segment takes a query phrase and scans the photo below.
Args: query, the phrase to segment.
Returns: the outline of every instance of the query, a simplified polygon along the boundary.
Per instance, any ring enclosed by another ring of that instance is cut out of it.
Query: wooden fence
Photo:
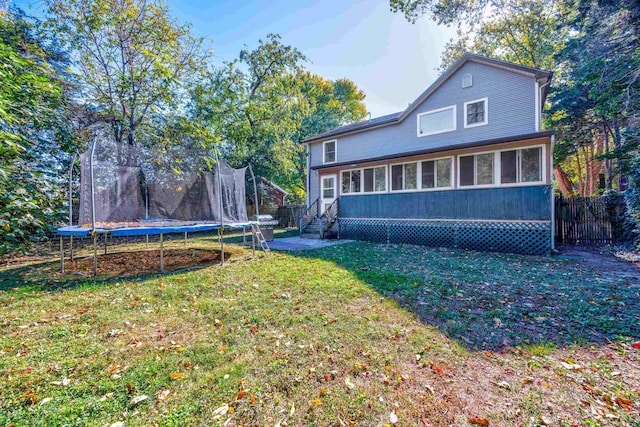
[[[623,232],[622,227],[625,206],[623,197],[614,197],[596,196],[567,198],[560,196],[555,197],[555,237],[557,242],[571,244],[593,246],[613,243],[622,239]]]

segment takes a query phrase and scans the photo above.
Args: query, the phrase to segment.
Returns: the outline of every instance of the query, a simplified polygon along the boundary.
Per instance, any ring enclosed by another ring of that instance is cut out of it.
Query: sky
[[[409,23],[401,13],[391,13],[388,0],[294,0],[290,1],[238,0],[167,0],[171,15],[182,23],[191,22],[193,35],[205,38],[214,52],[210,62],[215,66],[236,58],[245,45],[252,49],[270,33],[281,34],[283,43],[296,47],[308,58],[307,69],[329,80],[344,78],[352,80],[366,95],[365,103],[372,118],[401,111],[437,78],[437,69],[444,46],[455,31],[424,18],[413,24]],[[42,7],[42,0],[15,0],[16,5],[37,16]]]

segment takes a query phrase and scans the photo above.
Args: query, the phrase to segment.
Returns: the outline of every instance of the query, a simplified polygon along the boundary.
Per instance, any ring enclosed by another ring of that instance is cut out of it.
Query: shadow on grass
[[[68,289],[83,285],[93,285],[108,284],[123,280],[142,280],[161,275],[159,264],[159,236],[150,236],[150,250],[142,246],[145,240],[144,236],[130,238],[117,238],[110,242],[110,251],[117,250],[103,256],[104,241],[99,241],[99,270],[97,278],[92,277],[92,258],[85,255],[76,258],[85,260],[81,264],[68,262],[68,252],[65,264],[66,274],[60,274],[60,261],[51,255],[47,261],[41,261],[35,256],[30,263],[0,268],[0,291],[19,288],[25,291],[42,290],[59,290]],[[182,234],[165,235],[165,243],[174,245],[166,249],[165,274],[176,274],[190,269],[208,267],[219,263],[219,238],[216,232],[205,232],[188,236],[187,247],[192,251],[202,251],[205,247],[208,252],[217,254],[214,258],[208,257],[198,257],[191,253],[191,260],[184,260],[176,265],[171,264],[171,251],[177,250],[175,245],[180,245],[183,240]],[[244,241],[251,244],[251,233],[232,232],[225,233],[224,240],[226,244],[240,244]],[[89,251],[93,244],[91,239],[76,239],[74,245],[76,255],[82,250]],[[299,235],[298,229],[276,229],[273,234],[277,238],[291,237]],[[116,256],[121,257],[114,266],[106,267],[104,259]],[[234,262],[233,256],[237,249],[231,250],[225,248],[225,258]],[[145,254],[152,254],[152,259],[143,260]],[[69,244],[67,239],[65,249],[69,250]],[[144,268],[137,268],[136,263]],[[132,245],[138,245],[135,249]],[[122,251],[123,247],[128,249]]]
[[[615,269],[603,270],[601,266],[579,262],[575,260],[546,257],[488,253],[438,248],[428,248],[405,245],[383,245],[367,243],[354,243],[300,253],[296,256],[320,258],[330,261],[351,272],[382,295],[394,299],[400,306],[415,313],[424,324],[434,326],[471,350],[498,350],[515,346],[559,346],[619,339],[640,339],[640,271],[627,265],[624,273]]]

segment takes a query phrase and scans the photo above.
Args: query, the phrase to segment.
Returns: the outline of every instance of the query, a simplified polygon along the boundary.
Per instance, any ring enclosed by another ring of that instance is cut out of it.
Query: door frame
[[[338,198],[337,190],[338,182],[338,174],[327,174],[325,175],[321,175],[320,180],[320,208],[321,212],[318,212],[318,215],[322,215],[325,211],[328,206],[329,205]],[[333,185],[334,197],[331,199],[324,199],[324,192],[325,189],[324,184],[324,178],[333,178],[334,187]],[[325,203],[325,200],[331,200],[327,203]]]

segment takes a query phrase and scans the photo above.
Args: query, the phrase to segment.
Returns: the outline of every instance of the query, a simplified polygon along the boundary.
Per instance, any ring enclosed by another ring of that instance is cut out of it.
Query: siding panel
[[[354,161],[365,158],[397,154],[424,149],[445,147],[452,145],[531,133],[535,131],[535,78],[474,62],[468,62],[456,72],[409,116],[403,122],[350,135],[337,137],[337,162]],[[456,104],[457,110],[457,131],[422,137],[416,135],[417,115],[423,112]],[[464,102],[480,99],[488,96],[488,125],[464,129]],[[322,141],[309,144],[311,166],[322,165]],[[473,87],[463,89],[461,85],[462,75],[470,72],[473,77]]]
[[[383,218],[408,219],[520,220],[551,220],[549,195],[551,189],[547,186],[529,186],[527,187],[514,187],[423,192],[399,193],[347,196],[340,197],[339,210],[339,218]],[[519,201],[511,204],[512,200]]]

